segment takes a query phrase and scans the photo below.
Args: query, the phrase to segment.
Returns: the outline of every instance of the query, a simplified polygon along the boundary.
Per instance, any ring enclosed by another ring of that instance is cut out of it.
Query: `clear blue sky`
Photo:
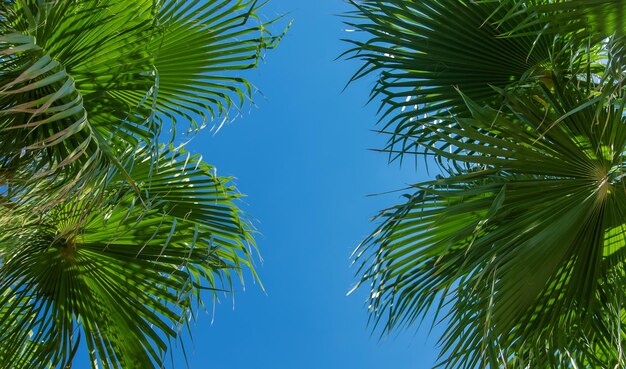
[[[220,175],[234,176],[239,190],[247,195],[241,207],[258,220],[255,224],[261,234],[256,238],[264,260],[258,269],[267,292],[249,282],[245,291],[237,290],[234,302],[226,296],[216,308],[213,324],[211,313],[202,315],[195,328],[194,342],[187,345],[190,368],[265,369],[413,369],[430,368],[435,363],[437,334],[428,335],[429,326],[379,339],[379,331],[373,334],[367,325],[366,290],[345,296],[355,282],[355,268],[350,268],[350,254],[361,239],[375,228],[369,219],[380,210],[400,201],[399,194],[371,197],[366,195],[398,189],[427,178],[410,165],[387,164],[387,155],[367,150],[384,145],[385,138],[374,133],[377,104],[365,105],[374,79],[360,81],[341,91],[359,64],[336,59],[348,46],[341,38],[351,37],[338,15],[352,8],[343,0],[271,0],[261,12],[269,19],[284,13],[285,19],[275,30],[294,19],[294,24],[278,48],[267,53],[264,64],[247,75],[263,93],[255,98],[257,106],[246,110],[243,115],[214,135],[204,131],[189,147],[191,151],[201,152],[206,160],[217,167]],[[177,348],[174,355],[180,360],[181,352]]]
[[[385,138],[374,133],[377,103],[366,105],[374,79],[358,81],[342,92],[344,86],[359,66],[358,62],[335,59],[350,46],[339,39],[357,36],[348,32],[339,15],[353,8],[344,0],[270,0],[261,12],[267,20],[283,14],[285,18],[273,29],[278,32],[293,19],[294,23],[278,48],[267,52],[264,64],[245,75],[262,91],[255,96],[256,107],[247,107],[243,114],[215,134],[205,130],[187,146],[189,151],[201,153],[206,161],[217,167],[219,175],[236,177],[235,182],[240,191],[247,195],[239,205],[254,218],[259,233],[257,241],[263,260],[256,265],[266,292],[248,276],[245,291],[238,285],[234,296],[224,295],[214,311],[202,312],[193,327],[193,342],[186,340],[185,349],[190,369],[420,369],[431,368],[436,361],[438,328],[429,336],[430,324],[382,338],[367,325],[366,289],[345,296],[357,281],[350,259],[351,252],[376,226],[369,219],[384,208],[400,202],[400,193],[371,197],[367,195],[395,190],[426,179],[423,166],[418,174],[412,162],[400,167],[398,163],[388,164],[386,155],[368,150],[384,146]],[[173,348],[172,355],[176,368],[186,368],[181,345]],[[75,368],[82,369],[88,365],[85,351],[81,351],[74,363]]]

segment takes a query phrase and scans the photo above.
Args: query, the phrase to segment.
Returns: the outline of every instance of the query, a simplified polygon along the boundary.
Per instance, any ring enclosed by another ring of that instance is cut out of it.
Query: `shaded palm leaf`
[[[3,183],[19,187],[60,174],[63,180],[52,181],[63,185],[54,194],[67,193],[84,188],[85,180],[101,177],[115,161],[115,157],[128,148],[155,137],[159,130],[142,128],[144,118],[135,115],[128,104],[106,98],[107,90],[131,88],[140,88],[147,92],[151,85],[149,56],[141,47],[147,42],[152,21],[149,1],[135,2],[133,7],[113,2],[66,2],[48,3],[20,1],[14,4],[6,32],[0,36],[0,47],[3,52],[0,77],[1,130]],[[98,64],[108,67],[108,75],[97,69]]]
[[[405,151],[407,142],[421,126],[432,123],[434,114],[455,115],[466,111],[465,105],[455,90],[455,86],[473,99],[483,103],[494,103],[498,96],[491,86],[504,87],[533,75],[543,75],[549,64],[558,62],[558,49],[551,38],[538,38],[534,35],[525,37],[503,38],[499,36],[516,27],[523,18],[508,19],[495,26],[493,19],[502,19],[508,12],[496,2],[450,1],[439,0],[419,1],[387,0],[377,1],[352,2],[359,9],[348,16],[355,19],[347,23],[370,37],[367,41],[347,40],[355,46],[346,53],[349,57],[362,60],[364,64],[352,80],[376,73],[377,82],[371,93],[372,99],[380,96],[382,100],[382,118],[385,122],[384,130],[389,130],[393,135],[390,144],[390,150],[399,143],[401,152]]]
[[[626,4],[621,0],[535,0],[522,2],[515,0],[506,0],[502,2],[508,10],[508,15],[502,18],[505,21],[513,17],[524,17],[515,29],[510,30],[510,34],[531,33],[536,35],[537,25],[543,33],[558,32],[562,34],[574,34],[577,38],[591,37],[597,41],[613,35],[619,37],[623,36],[626,29]]]
[[[599,90],[582,88],[590,84],[574,80],[562,80],[553,75],[554,87],[534,95],[530,93],[507,94],[507,108],[500,112],[483,108],[463,94],[472,118],[460,118],[453,122],[437,121],[430,133],[440,146],[432,146],[437,155],[450,161],[448,176],[417,185],[417,193],[407,195],[407,202],[382,213],[383,225],[356,250],[362,262],[363,283],[372,283],[370,299],[373,318],[388,329],[411,324],[422,319],[431,308],[446,305],[448,326],[442,337],[442,366],[449,368],[501,367],[518,368],[609,367],[624,365],[623,342],[624,255],[626,194],[623,179],[626,138],[623,97],[610,86]]]

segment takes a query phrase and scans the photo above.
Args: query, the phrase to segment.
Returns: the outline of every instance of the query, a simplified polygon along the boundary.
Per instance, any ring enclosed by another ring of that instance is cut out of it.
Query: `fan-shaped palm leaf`
[[[436,304],[448,303],[447,328],[442,338],[443,352],[449,354],[440,364],[449,368],[501,367],[518,368],[608,367],[624,365],[623,344],[624,248],[626,225],[623,220],[626,198],[623,176],[626,135],[623,98],[610,85],[604,90],[586,89],[576,80],[560,81],[554,76],[555,86],[537,95],[530,93],[507,94],[507,108],[499,112],[481,107],[465,96],[472,118],[438,122],[429,132],[441,146],[432,150],[451,163],[448,176],[417,185],[417,192],[407,196],[407,202],[383,213],[384,224],[360,246],[359,257],[363,259],[363,283],[372,283],[371,308],[377,322],[382,319],[388,329],[414,323]]]
[[[408,194],[406,203],[382,213],[383,225],[356,250],[362,263],[363,283],[371,284],[370,303],[374,321],[390,329],[420,321],[430,309],[446,306],[448,327],[442,337],[442,366],[450,368],[503,367],[510,368],[623,367],[626,359],[623,354],[624,227],[623,214],[626,203],[623,178],[626,132],[624,128],[623,71],[622,2],[614,1],[516,1],[454,1],[432,0],[418,2],[387,0],[358,3],[356,28],[371,34],[371,40],[356,43],[351,55],[366,62],[355,78],[374,72],[380,73],[372,98],[382,93],[386,130],[393,135],[387,150],[398,157],[410,152],[433,154],[444,173],[437,180],[416,185],[416,193]],[[613,10],[605,25],[598,20]]]
[[[496,2],[451,1],[441,0],[417,1],[387,0],[377,1],[352,2],[359,9],[348,16],[355,18],[347,23],[371,37],[366,41],[348,40],[355,46],[345,54],[363,60],[364,64],[352,80],[377,72],[377,82],[372,92],[372,99],[378,96],[382,98],[384,129],[393,132],[390,148],[399,143],[404,152],[409,138],[415,136],[415,129],[432,123],[435,113],[458,114],[466,110],[462,100],[456,92],[455,86],[480,103],[493,103],[498,97],[491,86],[504,87],[531,75],[544,75],[548,62],[558,62],[558,50],[553,39],[533,36],[505,38],[499,36],[515,27],[522,18],[503,20],[497,27],[493,24],[495,19],[501,20],[508,12]]]
[[[229,179],[216,177],[212,168],[195,156],[171,149],[162,152],[157,165],[153,167],[149,150],[131,154],[137,159],[129,172],[137,182],[138,189],[150,202],[141,205],[136,193],[122,177],[112,178],[102,207],[93,208],[88,200],[79,199],[57,206],[36,220],[31,217],[16,218],[16,212],[2,219],[3,234],[0,240],[0,277],[0,320],[2,344],[0,348],[0,368],[26,367],[33,362],[40,366],[58,367],[71,361],[78,334],[82,333],[90,355],[93,368],[160,368],[169,340],[176,338],[196,301],[201,301],[201,290],[229,287],[231,273],[239,274],[241,266],[251,266],[248,248],[253,243],[249,227],[233,202],[239,194],[227,184]],[[45,343],[32,349],[32,344]],[[30,355],[22,355],[29,348]]]
[[[185,116],[193,128],[197,120],[201,115],[206,120],[223,113],[235,102],[240,105],[251,92],[250,84],[234,72],[256,66],[263,49],[275,46],[278,39],[268,34],[264,24],[255,20],[258,7],[254,1],[211,0],[199,4],[195,2],[141,0],[130,3],[111,0],[44,2],[31,0],[4,3],[6,20],[0,30],[0,146],[0,185],[19,191],[25,186],[56,176],[63,180],[52,180],[45,192],[55,199],[77,190],[84,190],[88,181],[102,177],[110,167],[122,168],[116,158],[131,148],[147,147],[156,152],[164,121],[170,126],[175,117]]]
[[[162,116],[183,115],[191,122],[193,127],[198,128],[196,120],[200,117],[206,122],[226,113],[233,104],[240,106],[252,95],[252,85],[235,72],[256,67],[264,49],[275,47],[282,36],[274,37],[266,29],[274,20],[264,23],[259,20],[256,13],[260,7],[256,1],[248,0],[227,1],[211,0],[198,5],[191,2],[165,1],[157,14],[158,32],[149,46],[150,52],[155,56],[154,65],[156,76],[157,107]]]

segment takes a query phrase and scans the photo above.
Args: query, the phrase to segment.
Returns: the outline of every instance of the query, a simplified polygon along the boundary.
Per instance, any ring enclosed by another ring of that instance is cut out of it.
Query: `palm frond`
[[[525,16],[515,29],[510,30],[510,34],[535,33],[537,25],[541,25],[541,32],[548,33],[559,33],[573,37],[580,38],[590,37],[597,41],[612,36],[623,37],[626,30],[626,4],[620,0],[536,0],[521,2],[514,0],[506,0],[502,3],[508,8],[508,15],[503,20],[513,17]]]
[[[156,81],[153,97],[160,119],[173,123],[181,115],[185,118],[182,123],[190,123],[193,131],[216,118],[227,114],[231,107],[241,108],[247,100],[251,99],[254,87],[250,82],[241,76],[241,70],[255,68],[266,49],[275,48],[283,34],[273,36],[267,28],[276,20],[262,22],[257,14],[262,4],[252,0],[239,0],[235,1],[213,0],[203,2],[200,6],[190,2],[168,0],[163,2],[156,17],[157,31],[148,47],[150,52],[154,57],[154,69]]]
[[[432,123],[437,115],[455,115],[466,112],[465,104],[454,88],[459,89],[471,98],[481,103],[495,104],[499,96],[491,86],[502,88],[531,76],[544,74],[550,62],[558,62],[558,47],[553,39],[533,36],[506,38],[499,36],[516,27],[523,18],[508,19],[495,25],[495,20],[501,20],[508,11],[496,2],[451,1],[439,0],[417,1],[387,0],[377,1],[352,2],[358,9],[349,15],[348,24],[369,37],[366,41],[346,40],[355,46],[345,53],[349,58],[363,60],[363,66],[351,79],[356,79],[373,74],[377,80],[371,94],[372,99],[380,97],[384,129],[392,133],[389,150],[399,144],[401,153],[405,151],[407,142],[404,138],[412,136],[421,127]]]
[[[142,205],[135,190],[122,178],[112,177],[102,206],[94,208],[89,198],[81,198],[59,205],[35,220],[30,217],[16,218],[16,212],[2,219],[4,232],[0,241],[0,271],[3,281],[0,291],[0,324],[3,328],[3,343],[0,349],[0,368],[12,368],[13,363],[27,360],[57,368],[69,362],[79,333],[84,337],[93,368],[160,368],[172,340],[180,336],[180,330],[202,300],[202,291],[230,290],[231,275],[241,275],[243,265],[252,270],[250,248],[253,244],[249,227],[234,202],[239,195],[226,179],[215,176],[213,169],[196,156],[190,156],[182,150],[162,150],[157,166],[153,166],[149,151],[133,152],[134,165],[129,171],[148,202]],[[21,353],[36,342],[45,342],[45,346],[25,358]]]
[[[0,0],[0,224],[3,228],[0,241],[0,368],[63,367],[70,365],[80,343],[86,342],[93,368],[162,368],[165,352],[202,303],[203,291],[231,290],[232,278],[242,278],[243,268],[256,276],[252,263],[254,243],[250,226],[234,203],[239,195],[227,178],[218,177],[211,166],[181,149],[159,145],[159,140],[174,141],[177,125],[188,125],[192,133],[228,113],[232,106],[242,107],[254,92],[253,85],[240,75],[242,70],[256,67],[265,50],[276,46],[282,35],[274,36],[267,29],[275,20],[262,21],[256,12],[263,6],[252,0],[163,1],[143,0],[130,3],[116,0],[92,0],[78,1]]]
[[[201,4],[171,0],[160,2],[149,0],[136,1],[131,4],[113,0],[45,2],[24,0],[15,2],[2,14],[7,19],[0,32],[0,185],[12,190],[9,197],[19,193],[22,202],[58,199],[69,193],[86,190],[91,180],[104,177],[110,168],[123,169],[117,158],[128,150],[147,147],[156,153],[160,139],[172,140],[175,132],[174,121],[187,122],[192,131],[225,114],[232,105],[240,106],[252,95],[252,85],[238,74],[242,70],[256,67],[264,50],[275,46],[280,37],[271,36],[266,28],[274,21],[261,22],[256,13],[259,8],[254,1],[211,0]],[[34,183],[38,183],[39,192],[28,199],[24,198]],[[163,127],[171,128],[170,134],[161,133]],[[50,184],[42,188],[46,178]]]
[[[21,1],[14,4],[5,32],[0,37],[0,47],[3,56],[0,65],[0,113],[2,182],[18,192],[26,186],[59,176],[63,179],[50,181],[61,187],[47,186],[47,192],[58,199],[64,193],[85,189],[86,183],[103,175],[110,167],[115,166],[119,154],[141,142],[146,143],[157,135],[158,130],[142,128],[141,118],[122,102],[114,102],[106,98],[104,89],[129,88],[120,82],[134,78],[134,82],[147,92],[153,81],[147,76],[151,64],[146,62],[147,53],[141,51],[141,41],[147,38],[150,24],[149,1],[135,2],[132,7],[113,2],[66,2],[46,3]],[[94,59],[108,67],[108,75],[97,69]],[[94,87],[91,81],[99,73],[100,89]]]
[[[520,368],[608,367],[623,366],[626,358],[620,348],[623,344],[624,246],[626,228],[623,219],[626,198],[623,177],[626,136],[623,95],[610,86],[600,89],[573,79],[563,81],[553,76],[554,86],[537,94],[505,94],[506,107],[499,111],[482,107],[461,93],[473,117],[439,122],[430,132],[442,146],[432,146],[436,154],[454,164],[447,167],[448,175],[416,186],[416,193],[408,194],[406,202],[381,214],[383,225],[357,249],[357,259],[362,261],[362,283],[372,284],[370,303],[374,321],[388,329],[409,325],[423,319],[427,311],[444,306],[448,312],[444,319],[448,325],[441,339],[443,357],[439,365],[449,368],[501,367]]]

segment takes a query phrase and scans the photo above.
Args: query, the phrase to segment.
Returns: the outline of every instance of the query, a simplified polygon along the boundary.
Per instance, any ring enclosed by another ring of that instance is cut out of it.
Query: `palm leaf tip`
[[[152,41],[150,48],[156,57],[155,69],[158,75],[158,106],[162,119],[167,120],[173,111],[184,116],[191,124],[192,130],[196,130],[207,122],[225,114],[233,107],[241,109],[245,102],[252,99],[253,85],[239,74],[242,70],[256,68],[265,51],[276,47],[287,30],[278,35],[272,35],[269,30],[279,18],[263,23],[257,12],[263,6],[256,1],[210,1],[197,8],[186,4],[174,1],[165,2],[158,12],[159,35]],[[181,70],[181,65],[185,67],[184,74]]]

